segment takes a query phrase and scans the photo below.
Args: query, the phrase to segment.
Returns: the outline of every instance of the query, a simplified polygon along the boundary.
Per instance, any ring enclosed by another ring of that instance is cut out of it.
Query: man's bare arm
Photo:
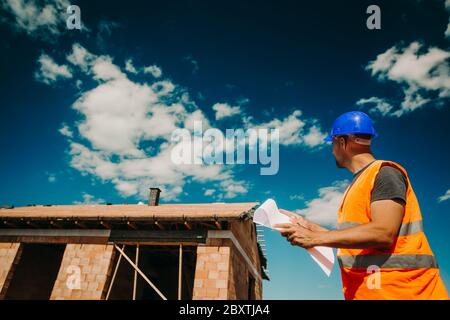
[[[392,245],[397,235],[403,219],[404,211],[404,206],[396,201],[390,200],[382,200],[371,203],[372,221],[368,223],[345,229],[318,233],[317,245],[329,246],[339,248],[361,248],[388,247]]]
[[[305,248],[309,248],[315,246],[324,246],[340,248],[361,248],[388,247],[392,245],[396,238],[404,215],[404,206],[392,200],[380,200],[372,203],[371,208],[372,220],[368,223],[346,229],[329,231],[321,227],[321,230],[309,227],[306,223],[280,224],[273,226],[294,245],[297,245]],[[292,222],[299,218],[292,217]]]

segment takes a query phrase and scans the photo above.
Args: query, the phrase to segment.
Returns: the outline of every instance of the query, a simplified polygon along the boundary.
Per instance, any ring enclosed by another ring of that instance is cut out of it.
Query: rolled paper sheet
[[[288,223],[292,223],[289,216],[286,215],[279,212],[276,202],[272,199],[268,199],[259,207],[254,211],[253,221],[258,224],[265,226],[272,229],[277,230],[277,229],[272,227],[276,224]],[[309,249],[306,249],[312,258],[320,267],[324,271],[327,276],[330,276],[335,260],[333,249],[328,247],[317,246]]]

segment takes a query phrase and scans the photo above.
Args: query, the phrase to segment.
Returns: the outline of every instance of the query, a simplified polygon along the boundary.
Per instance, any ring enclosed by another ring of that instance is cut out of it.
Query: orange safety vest
[[[338,212],[338,229],[342,229],[371,222],[371,193],[380,168],[384,165],[391,165],[401,170],[407,179],[406,205],[401,227],[395,242],[389,249],[376,248],[360,249],[338,249],[338,259],[341,271],[345,299],[401,299],[405,300],[416,299],[448,299],[448,294],[439,274],[438,265],[423,230],[421,213],[419,204],[404,168],[393,162],[388,161],[376,160],[366,168],[346,190]]]

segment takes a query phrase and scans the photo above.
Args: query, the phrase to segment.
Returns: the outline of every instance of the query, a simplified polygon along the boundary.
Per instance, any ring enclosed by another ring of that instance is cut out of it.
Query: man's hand
[[[294,224],[277,224],[272,227],[280,231],[282,236],[286,237],[289,242],[293,245],[300,246],[307,249],[316,245],[317,237],[317,233],[310,230],[302,226],[303,225],[292,223]]]
[[[329,230],[313,222],[306,219],[298,214],[283,209],[279,209],[279,212],[288,216],[292,219],[289,220],[294,224],[296,224],[315,232],[320,232],[327,231]]]

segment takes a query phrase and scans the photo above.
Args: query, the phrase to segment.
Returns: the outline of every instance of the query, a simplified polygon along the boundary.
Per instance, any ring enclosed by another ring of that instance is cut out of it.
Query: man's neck
[[[354,174],[358,172],[358,171],[362,169],[375,160],[375,159],[371,153],[362,153],[360,154],[354,155],[351,160],[351,161],[347,167],[348,170],[352,172],[352,174]]]

